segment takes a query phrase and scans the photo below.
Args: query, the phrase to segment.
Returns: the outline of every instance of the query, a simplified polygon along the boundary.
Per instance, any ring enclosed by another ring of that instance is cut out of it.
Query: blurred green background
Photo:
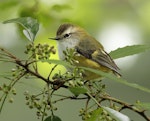
[[[36,43],[48,43],[55,46],[56,44],[55,42],[48,39],[50,37],[54,37],[57,29],[59,25],[65,22],[70,22],[81,26],[84,28],[93,36],[103,44],[107,52],[117,49],[119,47],[136,44],[150,44],[150,0],[0,0],[0,46],[6,48],[16,55],[21,58],[25,58],[24,52],[25,46],[28,42],[22,33],[22,29],[15,24],[2,24],[4,20],[20,17],[24,17],[29,16],[38,19],[40,25],[40,29],[36,38]],[[28,121],[36,121],[38,120],[34,110],[30,110],[25,104],[25,99],[23,95],[24,91],[28,90],[33,93],[39,92],[38,90],[42,89],[43,84],[38,80],[21,80],[19,84],[16,85],[17,95],[14,99],[14,103],[12,104],[6,103],[2,112],[0,116],[0,121]],[[140,54],[115,60],[118,66],[120,67],[122,76],[130,82],[135,83],[150,88],[150,52],[146,52]],[[150,94],[140,91],[112,81],[104,79],[103,83],[105,83],[107,87],[107,91],[110,95],[133,104],[137,100],[144,102],[150,102]],[[78,101],[69,101],[64,101],[57,104],[58,109],[55,113],[64,121],[81,121],[81,117],[78,116],[79,109],[84,106],[84,102],[82,103]],[[14,65],[0,62],[0,73],[9,72]],[[136,121],[140,121],[144,120],[138,115],[128,110],[123,112]],[[41,73],[46,75],[48,73],[49,69],[46,64],[41,66]],[[8,80],[0,78],[0,84]],[[57,93],[69,93],[62,89]],[[54,58],[58,58],[57,54]]]

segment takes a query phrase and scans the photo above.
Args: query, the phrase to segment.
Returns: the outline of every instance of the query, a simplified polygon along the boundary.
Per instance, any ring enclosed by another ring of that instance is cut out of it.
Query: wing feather
[[[120,76],[121,76],[119,72],[119,69],[113,60],[107,52],[105,52],[103,47],[100,43],[90,36],[90,38],[89,36],[87,40],[87,37],[84,41],[83,39],[82,42],[81,41],[77,47],[76,45],[76,48],[77,52],[83,56],[96,62],[102,66],[106,67],[110,69],[115,73]]]
[[[93,60],[101,65],[106,67],[112,70],[118,74],[120,75],[118,66],[117,66],[113,60],[108,53],[107,54],[104,50],[100,49],[99,50],[95,50],[92,54],[92,60]]]

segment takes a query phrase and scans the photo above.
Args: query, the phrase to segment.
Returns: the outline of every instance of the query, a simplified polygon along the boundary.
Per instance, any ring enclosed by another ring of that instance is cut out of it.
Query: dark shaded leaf
[[[70,87],[69,90],[76,96],[80,95],[81,94],[85,94],[87,91],[87,89],[82,87]]]
[[[57,116],[50,116],[48,117],[43,121],[63,121]]]

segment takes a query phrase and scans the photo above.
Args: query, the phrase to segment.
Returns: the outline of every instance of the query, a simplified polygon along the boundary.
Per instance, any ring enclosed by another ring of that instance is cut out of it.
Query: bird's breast
[[[61,41],[57,43],[58,45],[58,51],[59,57],[62,61],[63,60],[65,59],[65,55],[64,55],[63,51],[66,51],[66,49],[76,48],[74,47],[78,44],[79,40],[75,39],[66,39],[68,40]]]

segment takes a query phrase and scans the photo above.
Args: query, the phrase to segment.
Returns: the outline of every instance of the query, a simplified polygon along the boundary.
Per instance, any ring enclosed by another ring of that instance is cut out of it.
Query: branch
[[[2,100],[2,98],[5,94],[4,100],[3,98],[2,105],[0,107],[0,112],[1,114],[6,98],[7,100],[8,95],[12,88],[13,86],[14,88],[14,86],[26,73],[25,72],[23,73],[20,75],[19,74],[19,78],[18,76],[14,81],[13,79],[12,83],[10,83],[9,87],[11,88],[8,90],[9,92],[3,94],[1,98]]]
[[[148,121],[150,121],[150,117],[149,117],[145,114],[145,110],[142,110],[135,108],[135,106],[128,103],[122,101],[113,97],[106,95],[108,96],[104,95],[106,96],[100,96],[103,100],[101,101],[108,100],[109,100],[117,103],[121,105],[122,105],[122,106],[120,110],[120,111],[124,109],[129,109],[137,113],[142,116],[142,117]]]
[[[53,94],[54,96],[63,97],[52,102],[56,103],[60,101],[63,101],[68,99],[75,100],[85,100],[89,98],[87,97],[82,97],[68,96],[56,94]]]
[[[6,50],[0,47],[0,54],[3,62],[3,59],[7,59],[5,61],[6,63],[8,58],[8,62],[11,62],[16,64],[17,65],[18,65],[24,69],[25,69],[24,73],[21,77],[16,80],[14,84],[12,84],[12,88],[17,81],[18,80],[26,74],[30,74],[44,81],[47,85],[51,84],[53,86],[53,90],[56,90],[62,87],[64,88],[68,88],[69,87],[65,85],[65,81],[66,82],[75,78],[75,77],[67,79],[64,81],[57,79],[59,80],[51,80],[49,79],[52,72],[55,68],[57,65],[54,66],[50,72],[47,78],[44,77],[38,73],[37,67],[36,67],[33,69],[29,68],[31,67],[30,65],[35,63],[36,65],[37,63],[37,61],[30,62],[26,61],[25,62],[21,60]],[[91,98],[97,105],[97,106],[101,107],[101,102],[106,100],[114,102],[121,105],[122,106],[120,110],[119,111],[126,109],[129,109],[137,113],[141,116],[148,121],[150,121],[150,117],[149,117],[145,114],[145,110],[141,110],[135,107],[135,106],[128,103],[127,103],[115,98],[108,95],[101,95],[100,92],[98,93],[100,101],[98,102],[95,97],[97,96],[95,95],[93,96],[91,91],[89,91],[89,93],[84,94],[88,97],[80,97],[82,98],[71,96],[65,96],[54,94],[53,95],[57,96],[61,96],[61,98],[57,100],[53,101],[56,102],[62,101],[67,99],[80,100],[87,100],[87,102],[86,109],[88,104],[88,103]],[[2,108],[2,107],[0,107],[0,113]],[[3,101],[4,102],[5,100],[5,96]],[[3,106],[3,104],[1,105]],[[6,96],[7,98],[7,95]]]
[[[12,62],[17,64],[18,65],[22,67],[26,70],[26,72],[42,80],[48,84],[52,84],[54,86],[58,85],[58,82],[49,80],[49,77],[48,79],[39,74],[37,71],[34,71],[29,68],[30,63],[22,63],[22,60],[21,60],[9,52],[3,48],[0,47],[0,50],[6,54],[8,58],[9,57],[12,61]],[[66,88],[67,88],[69,87],[63,84],[65,83],[60,83],[62,84],[59,83],[59,88],[61,87]]]

